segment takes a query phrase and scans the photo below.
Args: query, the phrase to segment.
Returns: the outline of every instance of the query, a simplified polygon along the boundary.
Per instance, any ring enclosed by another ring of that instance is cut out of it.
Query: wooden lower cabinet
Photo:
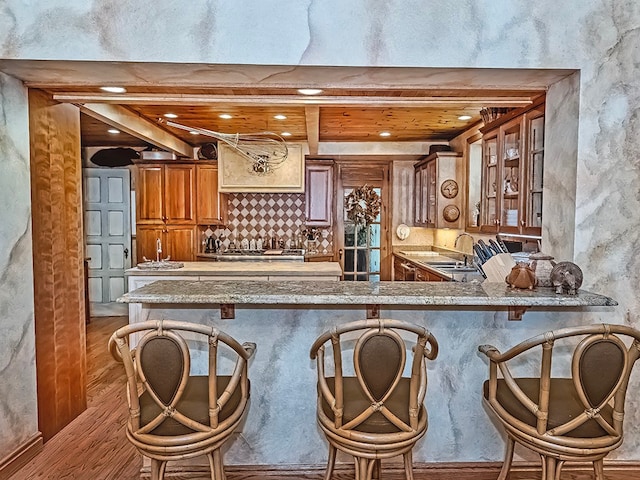
[[[304,262],[332,262],[333,260],[333,254],[315,254],[311,255],[305,256]]]
[[[407,260],[401,258],[397,256],[394,256],[394,281],[415,281],[415,276],[416,268],[414,264]]]
[[[394,255],[393,259],[394,269],[394,281],[421,281],[426,282],[449,281],[449,279],[427,269],[421,267],[417,264],[411,261],[398,256]]]
[[[156,260],[157,240],[160,239],[162,250],[161,257],[166,258],[169,256],[171,260],[180,261],[195,261],[196,241],[196,226],[168,226],[164,227],[147,226],[143,227],[138,227],[136,237],[138,263],[144,261],[143,256],[150,260]]]
[[[420,268],[416,268],[415,272],[415,276],[414,281],[422,281],[424,282],[429,281],[433,282],[442,281],[448,281],[448,279],[428,270]]]

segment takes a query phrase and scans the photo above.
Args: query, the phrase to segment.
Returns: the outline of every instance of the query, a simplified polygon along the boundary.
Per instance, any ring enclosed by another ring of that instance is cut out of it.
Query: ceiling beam
[[[193,147],[156,124],[145,119],[128,109],[118,105],[95,103],[78,104],[78,106],[82,112],[115,128],[141,139],[162,149],[175,153],[180,156],[193,157],[194,153]]]
[[[319,139],[319,129],[320,131],[319,119],[320,115],[319,110],[319,106],[305,106],[305,118],[307,138],[310,155],[318,155]]]
[[[522,107],[531,105],[533,100],[530,96],[511,96],[507,97],[495,96],[459,97],[430,96],[425,97],[355,96],[319,96],[283,95],[215,95],[193,94],[124,94],[120,95],[110,94],[71,93],[54,93],[53,98],[59,102],[68,103],[98,103],[140,105],[177,105],[212,106],[217,105],[254,106],[305,106],[310,105],[344,107],[381,107],[385,108],[398,107],[452,107],[475,108],[480,109],[486,106],[501,107]]]

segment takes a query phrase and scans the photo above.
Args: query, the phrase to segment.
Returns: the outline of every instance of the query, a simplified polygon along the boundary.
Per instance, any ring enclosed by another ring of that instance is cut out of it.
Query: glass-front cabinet
[[[480,220],[480,228],[496,225],[497,221],[497,175],[498,165],[497,134],[492,135],[486,136],[483,140],[483,175],[484,177],[482,193],[482,204]]]
[[[544,155],[544,98],[525,109],[512,112],[503,119],[499,119],[481,129],[483,136],[482,177],[482,193],[480,215],[480,231],[488,233],[513,233],[540,235],[542,223],[542,202]]]
[[[528,187],[526,201],[526,220],[524,233],[531,234],[539,234],[542,226],[542,208],[543,186],[544,160],[544,127],[545,121],[544,112],[544,108],[533,109],[527,116],[528,147],[527,169],[528,167]]]

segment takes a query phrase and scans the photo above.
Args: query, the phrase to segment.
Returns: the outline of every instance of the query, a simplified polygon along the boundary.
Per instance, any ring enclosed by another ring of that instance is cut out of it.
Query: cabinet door
[[[394,256],[393,259],[393,280],[396,281],[403,281],[404,277],[404,272],[401,267],[401,262],[398,258]]]
[[[416,168],[414,174],[414,225],[419,226],[423,225],[424,223],[422,216],[422,205],[423,201],[422,190],[422,168]]]
[[[218,165],[196,165],[196,195],[197,201],[196,205],[197,223],[201,225],[219,225],[226,223],[226,195],[218,193]]]
[[[499,225],[501,232],[518,233],[523,219],[521,199],[521,192],[524,187],[522,180],[523,169],[522,164],[522,153],[525,146],[522,133],[523,123],[521,116],[501,126],[499,145],[500,149],[499,168],[502,174],[498,178],[498,187],[500,212]]]
[[[435,227],[438,218],[437,199],[437,162],[434,160],[427,164],[425,171],[426,172],[427,194],[426,201],[427,199],[427,210],[426,214],[427,226],[431,227]]]
[[[165,215],[167,223],[178,224],[195,224],[195,165],[180,164],[178,165],[165,165],[164,183],[165,205]]]
[[[143,226],[137,227],[136,238],[137,263],[143,262],[145,257],[148,260],[156,260],[157,258],[158,238],[162,249],[161,257],[166,259],[166,240],[164,232],[165,227]]]
[[[497,133],[492,135],[488,135],[483,138],[482,179],[482,190],[481,195],[482,201],[481,208],[480,225],[481,231],[495,232],[497,228],[497,220],[498,198],[497,194],[498,162],[498,144]]]
[[[308,161],[306,167],[305,202],[306,225],[311,226],[332,226],[333,191],[333,166],[325,164],[314,164]]]
[[[430,281],[429,278],[429,274],[430,273],[425,270],[420,268],[416,268],[415,275],[415,281],[423,282]]]
[[[543,177],[544,165],[544,108],[527,114],[527,165],[526,200],[524,216],[523,233],[534,235],[541,235],[542,217]]]
[[[136,193],[137,213],[137,224],[156,224],[163,223],[164,219],[164,169],[162,165],[137,165]]]
[[[196,250],[196,226],[167,226],[165,230],[166,240],[166,251],[171,260],[180,261],[194,261],[195,257],[194,253]]]

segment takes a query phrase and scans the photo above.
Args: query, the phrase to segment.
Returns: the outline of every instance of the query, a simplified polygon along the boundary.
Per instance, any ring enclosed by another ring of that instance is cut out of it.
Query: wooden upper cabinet
[[[138,169],[136,189],[137,195],[137,223],[142,225],[149,224],[162,224],[166,223],[195,224],[195,166],[187,164],[167,165],[152,164],[150,165],[138,165]]]
[[[145,225],[136,229],[136,235],[137,262],[143,262],[145,258],[148,260],[156,260],[157,254],[157,240],[159,239],[162,243],[163,252],[161,254],[162,258],[166,258],[167,254],[165,250],[166,247],[165,230],[164,226]]]
[[[463,196],[459,190],[463,173],[462,155],[456,152],[445,151],[433,153],[418,162],[414,166],[415,172],[414,225],[434,228],[460,228],[462,221],[461,209]]]
[[[196,226],[171,226],[171,225],[166,228],[164,237],[166,246],[165,247],[166,252],[165,257],[169,255],[171,260],[180,261],[195,261],[195,251],[194,246],[196,243]]]
[[[166,221],[170,223],[191,224],[195,223],[196,216],[195,207],[195,165],[165,165],[164,182],[165,213]]]
[[[137,261],[142,262],[145,258],[148,260],[156,260],[157,248],[157,240],[160,240],[162,249],[161,256],[162,259],[169,257],[171,260],[180,261],[195,261],[194,247],[196,239],[196,232],[197,226],[179,225],[157,226],[145,225],[137,229],[136,239],[137,251]]]
[[[136,197],[137,209],[137,227],[136,240],[138,261],[142,261],[143,256],[150,260],[156,260],[156,240],[161,239],[163,251],[162,255],[163,259],[170,255],[172,260],[192,261],[194,257],[196,231],[195,182],[195,164],[138,164],[137,169]]]
[[[226,224],[227,216],[226,194],[220,194],[218,190],[218,165],[205,164],[207,165],[196,165],[196,199],[197,223],[201,225],[217,225]]]
[[[542,223],[542,207],[544,156],[544,99],[540,99],[531,106],[512,112],[507,119],[497,121],[481,129],[483,136],[482,184],[480,226],[481,232],[540,235]]]
[[[305,205],[306,225],[311,226],[322,226],[326,227],[332,225],[333,195],[333,162],[308,160],[306,164],[305,195]]]
[[[137,180],[136,184],[137,224],[159,224],[164,223],[164,168],[160,165],[147,165],[143,166],[139,165],[137,168]]]

